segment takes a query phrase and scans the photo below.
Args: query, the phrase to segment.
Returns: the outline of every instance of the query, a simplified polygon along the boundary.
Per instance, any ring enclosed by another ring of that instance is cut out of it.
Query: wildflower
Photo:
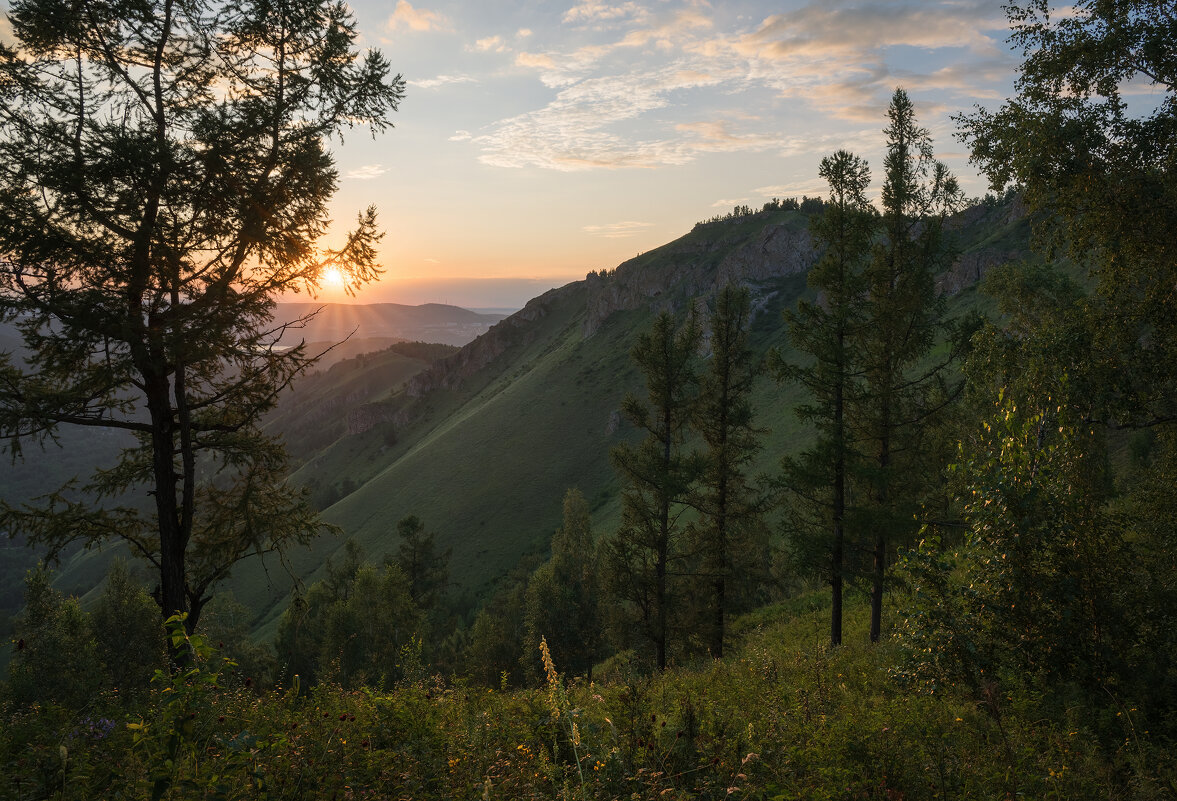
[[[559,685],[559,677],[553,662],[545,637],[541,636],[539,647],[547,680],[549,704],[552,710],[554,717],[558,718],[560,714],[560,709],[557,697],[557,689]]]

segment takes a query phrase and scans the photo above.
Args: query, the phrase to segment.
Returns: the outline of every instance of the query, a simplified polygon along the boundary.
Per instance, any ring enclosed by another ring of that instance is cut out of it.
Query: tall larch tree
[[[815,425],[819,436],[813,447],[796,457],[787,457],[783,462],[785,484],[796,501],[794,508],[806,531],[796,531],[793,536],[808,543],[812,541],[823,558],[831,589],[830,642],[836,646],[842,643],[843,588],[845,573],[847,502],[851,475],[859,460],[848,426],[847,401],[862,377],[861,359],[857,358],[853,343],[861,336],[865,308],[865,269],[878,216],[865,194],[871,180],[867,162],[847,151],[839,151],[823,159],[818,173],[829,183],[830,194],[823,213],[811,219],[810,228],[816,246],[824,252],[809,274],[808,285],[818,293],[816,301],[800,301],[796,310],[786,313],[790,342],[798,352],[813,358],[810,363],[779,365],[780,378],[802,384],[811,399],[796,409],[798,417]]]
[[[692,314],[681,327],[669,311],[658,315],[650,332],[641,335],[631,354],[646,379],[646,398],[629,394],[622,405],[625,416],[646,437],[635,446],[624,442],[613,450],[612,461],[623,483],[621,526],[606,546],[612,592],[628,610],[634,624],[653,649],[658,670],[666,668],[668,648],[678,621],[674,620],[685,577],[685,524],[683,519],[699,469],[697,456],[683,446],[698,395],[697,361],[701,330]]]
[[[345,274],[352,289],[377,275],[375,211],[368,209],[337,251],[320,248],[338,176],[327,143],[353,125],[382,130],[405,89],[379,51],[357,52],[355,23],[345,5],[327,0],[227,4],[205,0],[14,0],[8,16],[15,42],[0,45],[0,318],[18,327],[26,351],[22,361],[0,357],[0,434],[17,455],[23,441],[43,442],[64,425],[122,431],[135,437],[117,464],[33,507],[0,503],[0,528],[57,551],[70,544],[120,539],[156,569],[163,614],[186,613],[190,631],[215,587],[239,559],[310,539],[321,528],[304,494],[286,485],[283,448],[256,425],[284,387],[312,362],[303,348],[281,351],[272,312],[279,293],[314,289],[328,266]]]
[[[914,531],[913,520],[920,494],[920,435],[934,410],[933,394],[948,396],[946,367],[951,359],[929,363],[931,351],[938,338],[947,333],[943,303],[936,293],[933,274],[946,258],[943,221],[962,204],[963,197],[955,179],[942,163],[934,161],[930,134],[917,124],[914,106],[903,89],[896,89],[888,110],[887,145],[881,203],[880,235],[866,269],[863,324],[852,339],[862,361],[863,379],[852,403],[856,432],[871,463],[864,467],[871,542],[871,642],[880,638],[882,603],[889,548],[899,538]]]
[[[727,614],[732,604],[730,593],[736,557],[756,550],[755,540],[763,531],[763,512],[768,496],[747,471],[760,448],[760,434],[753,424],[754,412],[750,398],[758,362],[748,344],[752,302],[748,289],[730,284],[718,292],[710,319],[710,355],[701,377],[699,399],[692,424],[705,445],[701,474],[693,502],[700,516],[693,526],[703,578],[711,584],[710,652],[715,659],[723,656]]]

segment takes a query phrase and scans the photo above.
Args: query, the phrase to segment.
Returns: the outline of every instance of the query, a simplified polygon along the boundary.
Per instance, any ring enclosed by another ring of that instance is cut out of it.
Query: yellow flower
[[[552,710],[554,717],[558,718],[560,714],[560,707],[557,697],[557,691],[559,687],[559,677],[553,662],[545,637],[541,636],[539,647],[547,680],[549,704]]]

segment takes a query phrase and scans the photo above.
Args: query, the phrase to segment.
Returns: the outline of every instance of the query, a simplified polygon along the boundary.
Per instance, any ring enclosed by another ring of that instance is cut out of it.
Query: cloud
[[[407,0],[398,0],[396,7],[386,22],[388,29],[394,31],[403,26],[413,31],[420,32],[450,30],[449,23],[445,16],[437,12],[414,8]]]
[[[648,12],[635,2],[625,2],[613,5],[595,0],[585,0],[564,13],[563,19],[564,23],[585,25],[617,22],[626,20],[643,21],[648,18]]]
[[[998,52],[997,43],[983,31],[1005,28],[1005,20],[991,13],[993,7],[982,3],[870,3],[842,4],[823,2],[808,5],[793,11],[766,18],[755,32],[743,38],[741,47],[765,58],[778,59],[799,56],[829,58],[861,57],[865,53],[875,54],[884,48],[904,45],[932,50],[951,47],[967,49],[990,57]]]
[[[471,83],[477,83],[476,79],[470,76],[458,75],[440,75],[433,78],[426,79],[410,80],[406,82],[411,86],[424,89],[430,89],[449,85]]]
[[[730,208],[741,205],[745,205],[750,202],[748,198],[736,198],[732,199],[720,199],[711,204],[712,207],[719,208]]]
[[[517,38],[527,38],[533,35],[533,31],[528,28],[520,28],[516,33]]]
[[[555,60],[549,55],[524,52],[520,52],[517,56],[515,61],[516,65],[529,68],[546,69],[554,70],[557,68]]]
[[[369,164],[349,171],[345,174],[345,178],[357,180],[369,180],[374,179],[386,173],[388,169],[381,164]]]
[[[834,118],[852,121],[877,119],[896,85],[903,85],[912,91],[942,91],[974,99],[999,94],[993,87],[1012,75],[1013,59],[1001,43],[1006,25],[995,4],[979,1],[910,2],[841,3],[813,2],[800,8],[764,19],[752,32],[707,44],[714,50],[726,49],[746,59],[764,83],[785,97],[805,99],[813,108]],[[903,47],[916,52],[925,64],[935,56],[951,59],[950,65],[927,72],[898,68],[892,62]]]
[[[829,191],[827,182],[819,178],[794,182],[760,187],[750,190],[755,194],[764,199],[778,198],[782,199],[789,198],[799,198],[803,196],[822,197]]]
[[[691,9],[677,10],[666,19],[650,26],[629,30],[617,40],[600,44],[585,45],[565,53],[553,51],[542,54],[523,53],[516,61],[517,65],[541,70],[541,82],[550,87],[556,88],[570,85],[600,69],[603,63],[613,59],[622,61],[621,69],[625,70],[625,62],[629,62],[629,69],[652,53],[655,59],[673,57],[683,41],[689,40],[699,29],[711,28],[711,20]]]
[[[459,130],[447,139],[450,141],[458,142],[471,140],[472,136],[469,131],[463,130]]]
[[[583,226],[582,230],[592,235],[604,238],[626,238],[631,237],[655,225],[654,223],[633,221],[625,221],[607,224]]]
[[[496,52],[500,53],[506,51],[508,48],[501,36],[496,35],[476,40],[473,49],[478,52]]]
[[[952,106],[946,98],[999,98],[1013,75],[1014,60],[1000,43],[1006,26],[993,0],[814,0],[793,10],[718,30],[714,13],[704,1],[674,8],[660,2],[641,10],[635,3],[583,0],[564,13],[564,21],[577,26],[608,22],[623,28],[587,44],[561,48],[559,40],[546,40],[544,50],[517,54],[515,66],[536,71],[541,83],[556,93],[544,105],[494,123],[473,139],[482,149],[480,160],[489,165],[567,170],[650,168],[685,164],[707,153],[766,152],[787,156],[803,153],[826,153],[841,147],[867,152],[878,148],[887,101],[897,84],[912,91],[923,124],[935,128]],[[806,119],[804,135],[792,120]],[[731,111],[735,97],[740,98],[739,112]],[[682,119],[687,107],[695,118]]]

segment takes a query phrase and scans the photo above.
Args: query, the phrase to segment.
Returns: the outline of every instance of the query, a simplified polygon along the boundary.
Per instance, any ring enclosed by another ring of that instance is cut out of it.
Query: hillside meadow
[[[738,619],[730,658],[676,666],[657,676],[630,669],[623,656],[599,667],[594,680],[565,678],[550,662],[543,685],[525,690],[479,687],[423,672],[410,647],[401,655],[408,674],[397,685],[346,690],[328,680],[308,691],[292,676],[275,688],[261,688],[199,639],[193,643],[202,658],[176,677],[158,674],[147,697],[129,704],[109,692],[74,710],[52,705],[7,709],[0,731],[0,799],[771,799],[1164,799],[1177,792],[1177,761],[1166,743],[1153,740],[1147,730],[1148,711],[1129,704],[1097,714],[1081,699],[1028,686],[991,686],[982,699],[950,686],[934,694],[915,692],[901,680],[906,645],[897,639],[872,647],[866,643],[866,603],[849,604],[845,647],[826,648],[826,594],[814,591]]]

